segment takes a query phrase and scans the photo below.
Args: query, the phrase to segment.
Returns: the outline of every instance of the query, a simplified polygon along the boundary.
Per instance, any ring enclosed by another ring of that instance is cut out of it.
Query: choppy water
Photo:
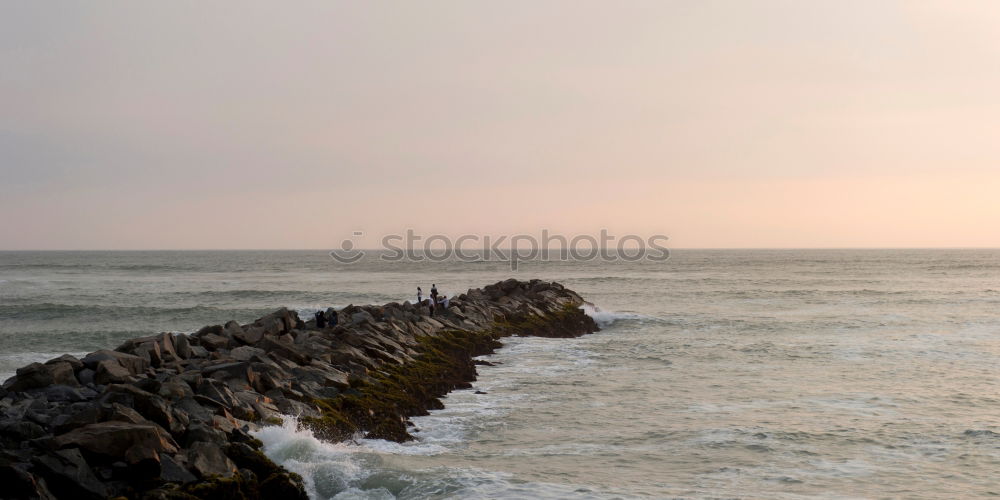
[[[64,352],[82,352],[115,345],[125,338],[160,331],[188,331],[232,319],[249,321],[283,304],[306,312],[320,307],[407,299],[413,287],[436,282],[445,294],[511,277],[557,279],[603,308],[595,315],[605,330],[579,339],[515,338],[490,359],[498,365],[481,367],[476,388],[488,394],[458,391],[445,398],[446,409],[416,419],[419,440],[403,445],[379,441],[333,444],[319,442],[290,423],[260,432],[269,455],[305,476],[315,498],[614,498],[618,497],[761,498],[956,498],[1000,495],[1000,250],[693,251],[678,251],[665,263],[526,263],[514,274],[498,263],[386,264],[378,261],[338,267],[322,252],[248,252],[0,253],[0,371],[7,377],[16,366]]]

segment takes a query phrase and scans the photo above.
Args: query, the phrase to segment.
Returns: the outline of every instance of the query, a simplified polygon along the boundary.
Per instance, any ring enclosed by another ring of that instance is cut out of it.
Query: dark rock
[[[180,357],[176,349],[175,338],[171,333],[160,333],[155,339],[160,349],[161,356],[165,362],[174,361],[180,358]]]
[[[196,421],[205,422],[210,422],[214,413],[214,406],[208,409],[192,397],[190,398],[186,398],[176,401],[173,405],[174,409],[178,409],[187,413],[189,419],[192,423]]]
[[[362,310],[351,315],[351,324],[358,325],[364,323],[368,323],[375,322],[375,318],[367,311]]]
[[[117,403],[112,403],[102,408],[101,415],[101,419],[105,421],[116,421],[137,424],[147,424],[151,423],[138,412],[131,408]]]
[[[231,350],[230,355],[233,359],[240,361],[250,361],[255,356],[263,354],[265,351],[261,349],[249,346],[242,346]]]
[[[293,362],[300,365],[308,364],[310,357],[306,352],[288,343],[277,341],[270,338],[264,338],[255,346],[267,352],[276,354]]]
[[[261,498],[271,498],[287,500],[307,500],[308,497],[301,482],[296,480],[288,473],[283,472],[272,475],[259,484]]]
[[[162,428],[154,424],[141,424],[109,421],[87,425],[55,437],[52,443],[58,448],[78,447],[90,453],[110,458],[124,457],[129,464],[136,464],[155,454],[158,462],[158,454],[162,452],[173,454],[178,451],[176,443]]]
[[[175,348],[177,354],[179,358],[184,359],[189,359],[192,355],[191,347],[190,345],[188,335],[182,334],[177,336],[174,340]]]
[[[195,421],[190,424],[187,429],[187,433],[184,440],[185,447],[189,447],[193,444],[200,441],[206,442],[210,442],[221,445],[227,441],[227,437],[225,433],[200,421]],[[211,421],[211,415],[208,420]]]
[[[94,379],[95,383],[104,385],[109,384],[116,384],[130,381],[132,373],[126,368],[119,364],[117,360],[110,359],[106,359],[98,362],[96,366],[96,373]]]
[[[0,435],[8,437],[18,441],[26,441],[42,437],[46,435],[45,429],[37,423],[26,420],[5,420],[0,422]]]
[[[130,374],[134,375],[144,373],[150,367],[149,362],[141,357],[122,352],[107,350],[99,350],[84,357],[82,361],[85,366],[96,371],[97,366],[100,361],[109,360],[117,361],[120,365],[128,370]]]
[[[200,339],[206,335],[211,334],[217,335],[221,335],[224,329],[222,325],[211,325],[200,328],[194,335],[194,337]]]
[[[77,377],[80,383],[81,384],[86,385],[95,383],[95,377],[96,373],[93,369],[85,368],[77,372]]]
[[[194,394],[189,384],[179,377],[174,377],[162,383],[157,393],[161,396],[169,400],[177,400],[193,396]]]
[[[9,499],[27,499],[56,500],[56,496],[49,490],[45,480],[27,471],[29,464],[23,464],[13,463],[0,458],[0,486],[2,493],[2,498]]]
[[[165,333],[127,341],[115,351],[98,351],[79,360],[69,355],[23,368],[0,389],[0,478],[6,484],[0,496],[24,490],[26,497],[50,497],[53,484],[62,497],[191,498],[306,498],[300,477],[286,472],[259,452],[260,443],[247,433],[252,423],[280,423],[283,414],[293,414],[324,439],[344,439],[360,432],[369,437],[402,441],[410,438],[407,418],[443,406],[440,398],[452,390],[471,387],[477,366],[491,363],[472,360],[499,347],[498,338],[510,335],[573,337],[597,330],[593,321],[579,310],[582,298],[554,283],[508,280],[452,298],[452,307],[432,318],[418,315],[412,303],[343,308],[337,326],[323,330],[308,329],[295,313],[283,308],[244,327],[235,322],[207,327],[190,336]],[[69,494],[69,478],[86,484]]]
[[[161,468],[160,479],[166,482],[185,484],[195,481],[197,477],[181,465],[173,458],[169,455],[165,454],[160,454],[160,460]]]
[[[263,327],[257,327],[252,326],[241,330],[233,334],[235,339],[249,345],[253,345],[260,341],[264,336],[266,332]]]
[[[33,363],[17,370],[16,376],[9,385],[5,384],[5,388],[10,391],[22,391],[30,389],[46,387],[53,384],[59,384],[71,386],[79,386],[71,363],[64,361],[58,361],[50,364]]]
[[[65,385],[51,385],[39,392],[45,395],[46,399],[51,402],[76,402],[83,401],[86,399],[81,391],[76,388]]]
[[[200,441],[192,444],[188,451],[188,462],[192,471],[202,478],[214,476],[230,477],[237,471],[236,467],[233,463],[223,452],[219,445],[210,442]]]
[[[160,346],[156,341],[150,340],[135,347],[131,352],[137,356],[142,358],[149,362],[150,365],[154,367],[159,367],[162,365],[163,359]]]
[[[225,337],[218,335],[209,333],[200,337],[200,345],[209,350],[210,351],[215,351],[227,347],[230,341]]]
[[[132,408],[145,418],[160,425],[171,432],[175,431],[171,410],[164,399],[157,395],[150,393],[131,385],[121,384],[116,384],[108,387],[105,394],[101,396],[100,401],[105,404],[116,403]]]
[[[55,426],[54,430],[56,434],[61,434],[69,431],[75,428],[90,424],[96,423],[102,418],[102,410],[97,406],[90,404],[85,404],[79,406],[75,405],[74,412],[62,423]]]
[[[205,358],[209,356],[209,351],[205,347],[198,345],[193,345],[189,347],[191,352],[191,357],[198,358]]]
[[[38,457],[34,461],[40,470],[42,476],[47,480],[52,492],[60,497],[67,498],[103,500],[108,496],[107,488],[95,475],[81,454],[79,449],[72,448],[57,451]]]
[[[235,406],[236,402],[232,393],[225,385],[214,380],[206,379],[198,387],[195,399],[199,401],[204,401],[210,404],[221,407],[230,407]]]
[[[84,367],[83,363],[76,357],[72,355],[68,354],[63,355],[58,357],[50,360],[45,363],[48,364],[53,364],[63,362],[69,363],[74,371],[78,371]]]

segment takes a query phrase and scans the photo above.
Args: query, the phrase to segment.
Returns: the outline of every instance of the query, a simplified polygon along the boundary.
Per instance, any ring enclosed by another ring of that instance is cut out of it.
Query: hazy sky
[[[158,2],[1,2],[0,7],[0,249],[329,248],[357,229],[372,237],[409,228],[425,233],[595,232],[666,234],[674,247],[811,247],[1000,246],[1000,2],[844,1],[565,1],[553,2]]]

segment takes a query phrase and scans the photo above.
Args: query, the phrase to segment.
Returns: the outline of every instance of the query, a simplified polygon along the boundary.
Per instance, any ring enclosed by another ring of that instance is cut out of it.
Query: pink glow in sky
[[[356,229],[372,235],[409,229],[443,234],[534,232],[546,228],[568,234],[599,232],[669,234],[673,247],[1000,247],[1000,5],[994,2],[852,1],[565,2],[259,2],[71,3],[5,2],[0,14],[0,249],[332,248]]]

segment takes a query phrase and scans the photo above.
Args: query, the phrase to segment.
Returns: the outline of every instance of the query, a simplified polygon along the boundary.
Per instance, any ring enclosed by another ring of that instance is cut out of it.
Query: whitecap
[[[634,313],[624,312],[606,311],[595,305],[588,302],[580,308],[597,323],[600,327],[604,328],[609,326],[618,321],[633,320],[638,320],[657,319],[650,316]]]

